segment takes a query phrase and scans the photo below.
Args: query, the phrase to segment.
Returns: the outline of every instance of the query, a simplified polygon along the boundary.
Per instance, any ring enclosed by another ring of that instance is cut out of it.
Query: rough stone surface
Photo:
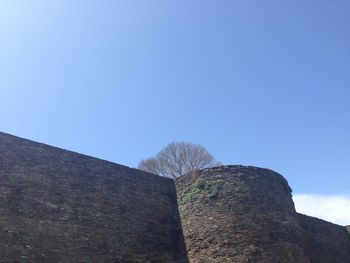
[[[342,263],[350,262],[349,251],[350,247],[349,236],[343,227],[297,214],[291,197],[291,190],[286,180],[280,175],[270,170],[255,167],[235,166],[223,166],[190,173],[176,180],[179,207],[190,263],[254,262],[265,263],[311,263],[315,262]],[[329,252],[328,257],[322,257]]]
[[[12,136],[0,132],[0,262],[100,262],[141,263],[188,262],[177,208],[175,186],[172,180],[145,173],[123,166]]]
[[[0,262],[104,262],[129,263],[215,263],[350,263],[350,253],[350,229],[307,216],[296,213],[287,181],[280,175],[268,169],[242,166],[224,166],[194,172],[177,179],[177,198],[173,180],[146,173],[123,166],[5,134],[0,132]],[[181,227],[178,208],[182,219],[183,233]],[[184,232],[188,253],[185,248]]]
[[[312,217],[299,214],[300,219],[301,223],[306,239],[304,245],[304,250],[306,255],[310,258],[310,262],[325,263],[337,262],[338,263],[350,263],[350,236],[345,227],[330,223],[317,218]]]

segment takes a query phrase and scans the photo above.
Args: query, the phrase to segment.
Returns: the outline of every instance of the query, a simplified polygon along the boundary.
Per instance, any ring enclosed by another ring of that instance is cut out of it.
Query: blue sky
[[[0,5],[0,130],[12,134],[135,167],[140,159],[154,155],[171,141],[187,141],[202,144],[223,163],[261,166],[276,170],[285,176],[296,193],[328,195],[350,195],[350,1],[344,1],[229,1],[132,1],[78,1],[1,0]]]

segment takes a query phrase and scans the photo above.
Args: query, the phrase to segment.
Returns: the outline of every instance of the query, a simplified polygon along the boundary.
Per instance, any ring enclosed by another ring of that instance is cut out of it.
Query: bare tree
[[[162,168],[161,170],[159,159],[155,157],[151,157],[151,158],[141,160],[138,165],[138,169],[151,173],[160,175],[164,175],[162,173]]]
[[[167,177],[176,178],[180,176],[195,170],[208,168],[219,164],[209,152],[202,146],[197,144],[182,142],[172,142],[159,152],[156,157],[152,157],[147,159],[141,160],[138,166],[139,169],[145,171]]]

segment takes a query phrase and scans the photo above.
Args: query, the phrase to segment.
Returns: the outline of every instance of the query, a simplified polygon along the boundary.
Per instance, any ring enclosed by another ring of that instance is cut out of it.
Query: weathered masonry
[[[161,263],[188,262],[177,207],[175,186],[172,180],[101,160],[0,133],[0,262],[110,262],[131,263],[156,262]]]
[[[87,262],[142,263],[327,263],[350,263],[350,235],[345,227],[337,225],[315,218],[299,214],[295,210],[288,182],[279,174],[271,170],[247,166],[223,166],[193,172],[176,179],[176,190],[174,180],[146,173],[135,169],[12,136],[0,132],[0,262]]]
[[[235,165],[237,166],[223,166],[194,172],[181,177],[176,181],[179,207],[190,263],[243,263],[247,262],[272,263],[350,263],[350,236],[345,227],[337,225],[315,218],[299,214],[295,210],[290,188],[286,180],[279,174],[271,170],[254,167]]]

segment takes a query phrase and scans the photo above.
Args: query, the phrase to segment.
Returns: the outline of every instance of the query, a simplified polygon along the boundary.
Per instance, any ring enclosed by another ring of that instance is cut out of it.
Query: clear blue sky
[[[346,0],[234,1],[168,1],[164,0],[144,1],[34,0],[30,1],[2,0],[0,4],[0,130],[12,134],[135,167],[140,159],[154,155],[169,142],[182,140],[202,144],[223,163],[251,165],[267,167],[283,174],[297,193],[350,194],[350,1]]]

